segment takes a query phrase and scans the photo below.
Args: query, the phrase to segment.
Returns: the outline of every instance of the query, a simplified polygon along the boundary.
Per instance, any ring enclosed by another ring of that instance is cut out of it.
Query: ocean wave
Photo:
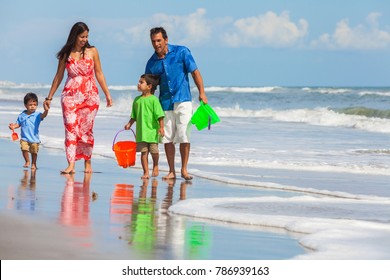
[[[16,83],[9,81],[0,81],[0,88],[5,88],[24,89],[38,89],[43,88],[45,89],[50,88],[50,85],[39,83]]]
[[[390,110],[382,110],[374,109],[363,107],[349,107],[351,108],[339,109],[334,109],[334,111],[344,114],[351,115],[355,115],[364,116],[372,118],[379,118],[390,119]]]
[[[261,87],[228,87],[214,86],[210,86],[205,88],[206,93],[207,92],[219,92],[246,93],[264,93],[273,92],[273,91],[282,89],[282,87],[275,86]],[[197,87],[193,87],[191,91],[197,91]]]
[[[128,85],[124,86],[122,85],[114,86],[116,85],[111,85],[107,87],[111,90],[122,91],[137,91],[137,85]]]
[[[260,86],[256,87],[250,86],[206,86],[204,91],[211,93],[217,93],[221,92],[226,93],[284,93],[291,92],[300,93],[298,92],[307,93],[313,93],[329,95],[355,94],[361,96],[369,95],[390,96],[390,88],[380,87],[366,87],[368,88],[360,87],[299,87],[277,86]],[[51,85],[37,82],[38,83],[17,83],[10,81],[0,81],[0,88],[11,89],[47,89],[51,87]],[[137,91],[137,85],[108,85],[109,89],[112,91]],[[197,92],[197,87],[191,87],[191,92]]]
[[[221,117],[257,118],[269,119],[278,121],[289,122],[306,123],[316,125],[338,127],[347,127],[357,129],[361,129],[374,132],[390,133],[390,118],[381,118],[374,116],[369,116],[353,114],[349,114],[338,112],[328,108],[303,109],[277,110],[270,109],[254,110],[244,110],[237,105],[232,108],[226,108],[216,107],[214,108],[217,114]]]
[[[375,201],[362,199],[356,200],[310,196],[306,195],[284,198],[272,196],[243,198],[208,198],[183,200],[173,205],[168,209],[169,213],[229,223],[243,224],[273,228],[281,228],[291,232],[295,232],[304,234],[299,238],[299,242],[302,246],[311,249],[308,253],[297,256],[293,259],[376,259],[389,259],[389,252],[382,246],[387,243],[390,229],[387,211],[389,204],[389,200],[379,200]],[[375,240],[371,240],[369,236],[375,236]],[[346,237],[351,237],[348,243]]]
[[[327,88],[326,87],[322,88],[304,87],[303,86],[302,91],[308,92],[312,92],[324,94],[341,94],[348,93],[352,92],[352,89],[348,88],[335,88],[331,87]]]

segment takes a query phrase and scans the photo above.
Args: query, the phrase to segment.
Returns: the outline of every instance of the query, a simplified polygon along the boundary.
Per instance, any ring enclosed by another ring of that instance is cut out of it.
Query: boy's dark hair
[[[162,27],[155,27],[150,30],[150,38],[151,36],[156,34],[161,33],[163,38],[164,39],[166,40],[168,38],[166,30]]]
[[[152,85],[151,92],[153,95],[155,91],[158,85],[159,85],[160,79],[158,75],[150,74],[143,74],[142,76],[141,74],[141,78],[145,79],[147,85]]]
[[[38,103],[38,98],[36,94],[31,92],[30,92],[26,94],[24,98],[24,104],[27,105],[27,104],[30,100],[35,101]]]

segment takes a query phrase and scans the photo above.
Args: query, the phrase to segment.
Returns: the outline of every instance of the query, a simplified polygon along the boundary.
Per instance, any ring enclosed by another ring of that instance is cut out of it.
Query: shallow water
[[[94,159],[94,173],[90,175],[79,172],[74,175],[59,175],[59,169],[64,160],[63,155],[55,151],[40,150],[38,168],[34,177],[30,170],[21,169],[22,159],[18,157],[18,144],[2,140],[2,145],[10,148],[2,151],[2,156],[13,158],[7,165],[2,166],[3,173],[0,191],[0,206],[3,211],[22,214],[24,216],[33,216],[51,223],[60,225],[71,240],[73,246],[95,251],[112,259],[288,259],[305,252],[304,248],[299,245],[294,234],[280,229],[216,222],[169,214],[167,208],[178,201],[198,197],[241,196],[270,194],[276,192],[250,188],[239,188],[199,178],[195,178],[190,184],[180,180],[165,182],[160,179],[140,180],[141,169],[122,169],[109,159]]]
[[[205,89],[210,103],[222,121],[200,131],[193,127],[189,171],[196,176],[193,185],[187,187],[186,200],[178,208],[180,179],[175,185],[170,213],[182,218],[189,216],[191,220],[201,218],[226,224],[230,229],[236,224],[258,225],[266,228],[291,231],[304,232],[308,235],[298,238],[300,244],[316,249],[316,254],[307,254],[303,258],[315,258],[356,259],[366,255],[372,258],[390,258],[383,245],[389,242],[388,214],[390,194],[388,185],[390,162],[389,136],[390,128],[389,111],[386,106],[390,101],[389,88],[251,87],[209,87]],[[114,100],[114,108],[101,107],[95,122],[95,159],[102,159],[99,169],[102,173],[93,174],[91,186],[103,188],[98,194],[111,193],[117,184],[134,185],[133,203],[137,204],[141,184],[137,173],[140,169],[139,163],[123,178],[123,170],[112,170],[116,160],[111,148],[114,136],[128,120],[132,101],[138,94],[134,87],[110,87]],[[6,124],[15,119],[20,110],[21,99],[26,90],[36,91],[42,99],[46,95],[48,86],[0,84],[0,137],[9,139],[10,133]],[[53,101],[49,116],[41,126],[42,144],[49,153],[58,154],[63,152],[63,129],[58,92]],[[46,174],[56,186],[61,186],[61,198],[66,179],[58,180],[58,170],[62,168],[63,159],[46,167],[56,174],[53,178]],[[168,191],[159,191],[168,187],[165,182],[159,181],[157,200],[153,206],[159,215],[163,198]],[[268,206],[267,199],[272,200],[274,213],[253,205]],[[303,209],[294,206],[289,198],[299,196],[298,205],[304,205]],[[361,214],[372,209],[379,210],[375,217]],[[166,171],[166,161],[161,148],[161,168]],[[362,245],[366,239],[375,240],[368,248]],[[337,229],[343,236],[327,232],[329,228]],[[246,209],[239,216],[232,208]],[[319,206],[313,209],[308,201],[313,201]],[[92,206],[99,203],[99,199],[89,206],[93,216]],[[362,205],[350,204],[351,200],[359,201]],[[76,174],[76,181],[82,183],[83,179]],[[313,210],[313,215],[301,215],[306,209],[309,214]],[[195,110],[199,103],[194,98],[193,105]],[[338,245],[345,250],[335,250]],[[204,201],[192,201],[201,197]],[[148,194],[152,187],[149,181]],[[361,235],[355,239],[356,231]],[[227,204],[231,206],[226,208],[220,207]],[[111,200],[108,195],[104,201]],[[110,211],[102,206],[103,211]],[[55,200],[56,205],[62,202]]]

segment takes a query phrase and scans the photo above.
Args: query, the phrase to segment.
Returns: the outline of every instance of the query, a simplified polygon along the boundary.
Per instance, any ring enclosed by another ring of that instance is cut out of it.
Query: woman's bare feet
[[[91,173],[93,172],[91,164],[91,160],[85,160],[84,166],[85,165],[84,173]]]
[[[67,168],[59,172],[62,174],[74,174],[75,172],[75,168],[74,170],[75,164],[73,163],[69,163]]]
[[[60,173],[63,174],[74,174],[75,172],[75,170],[72,170],[72,169],[68,171],[66,168],[65,170],[61,170]]]

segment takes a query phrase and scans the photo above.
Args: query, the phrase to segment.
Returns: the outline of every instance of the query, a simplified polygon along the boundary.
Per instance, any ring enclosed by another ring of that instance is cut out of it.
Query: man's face
[[[152,35],[151,38],[152,45],[155,51],[159,57],[164,57],[165,55],[168,51],[168,39],[164,39],[161,33],[159,33]]]

